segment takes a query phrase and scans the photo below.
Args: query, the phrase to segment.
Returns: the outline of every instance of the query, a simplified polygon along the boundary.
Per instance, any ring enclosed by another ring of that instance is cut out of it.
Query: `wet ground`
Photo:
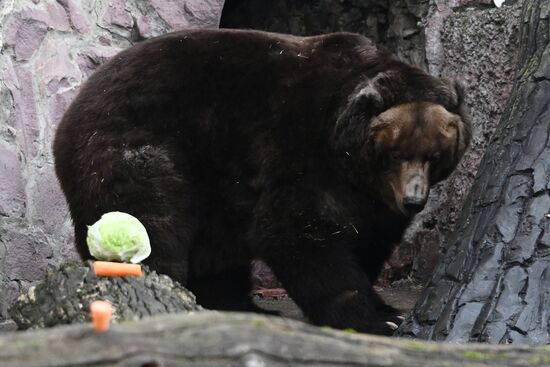
[[[401,281],[390,286],[382,287],[375,287],[379,294],[383,297],[386,302],[401,311],[405,314],[412,309],[422,289],[419,285],[406,281]],[[288,297],[283,289],[266,289],[258,292],[254,299],[257,305],[267,310],[279,312],[284,317],[306,321],[300,310],[292,300]],[[10,320],[0,320],[0,332],[15,331],[17,326]]]
[[[422,290],[421,286],[405,281],[385,287],[375,287],[378,292],[386,302],[405,314],[412,309]],[[281,316],[304,321],[304,316],[294,302],[285,294],[283,290],[266,290],[253,297],[257,305],[267,310],[280,312]]]

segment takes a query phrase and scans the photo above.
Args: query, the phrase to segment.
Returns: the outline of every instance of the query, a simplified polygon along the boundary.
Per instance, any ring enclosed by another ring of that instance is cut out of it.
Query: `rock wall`
[[[56,125],[81,84],[102,62],[134,42],[172,30],[189,27],[217,27],[224,0],[91,0],[2,0],[0,4],[0,319],[5,316],[7,307],[25,286],[30,283],[43,278],[48,268],[55,267],[68,258],[75,257],[72,244],[72,230],[65,201],[58,185],[54,171],[51,147]]]
[[[391,1],[385,0],[322,0],[309,2],[300,0],[274,0],[268,1],[246,0],[226,0],[220,27],[233,28],[248,28],[300,35],[312,35],[340,31],[346,31],[360,33],[386,45],[404,59],[418,65],[424,66],[424,53],[423,44],[424,36],[421,30],[421,18],[428,10],[429,0],[406,1],[402,0]]]

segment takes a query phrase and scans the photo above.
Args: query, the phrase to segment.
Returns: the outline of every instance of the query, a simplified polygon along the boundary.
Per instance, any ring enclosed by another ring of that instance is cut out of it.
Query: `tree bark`
[[[521,17],[520,50],[516,81],[510,100],[493,140],[483,158],[474,185],[464,206],[455,231],[447,241],[447,249],[413,311],[398,330],[397,335],[442,341],[485,341],[493,343],[526,343],[537,344],[550,343],[550,103],[550,3],[546,0],[524,0]]]
[[[22,294],[10,309],[9,314],[20,330],[31,328],[40,328],[72,323],[86,322],[90,319],[89,310],[90,303],[96,300],[109,301],[113,306],[113,322],[121,322],[138,319],[157,314],[198,311],[203,308],[196,304],[194,295],[178,283],[165,276],[149,270],[147,266],[142,265],[142,277],[98,277],[92,269],[92,262],[68,262],[55,271],[49,272],[45,279]]]
[[[0,335],[0,365],[4,367],[57,366],[205,366],[211,367],[222,366],[398,366],[416,367],[467,366],[543,366],[550,362],[550,350],[546,347],[437,344],[356,334],[311,326],[297,321],[247,314],[202,311],[194,314],[178,314],[157,316],[140,321],[114,325],[105,333],[96,333],[86,324],[64,326],[34,331],[17,332]]]

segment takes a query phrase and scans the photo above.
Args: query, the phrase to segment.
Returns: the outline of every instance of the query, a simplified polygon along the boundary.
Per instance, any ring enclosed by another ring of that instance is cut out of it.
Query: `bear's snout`
[[[427,199],[427,193],[429,189],[427,179],[423,173],[417,173],[408,180],[405,184],[404,196],[403,201],[403,207],[410,213],[417,213],[421,211],[424,207],[426,203]]]
[[[424,207],[427,201],[422,198],[409,196],[410,197],[405,197],[403,201],[403,206],[407,212],[412,213],[417,213],[421,211]]]
[[[421,211],[426,204],[429,192],[429,179],[428,175],[429,165],[425,162],[417,162],[405,161],[401,163],[400,172],[397,185],[393,185],[397,190],[394,189],[395,199],[396,199],[398,208],[406,215],[413,215]]]

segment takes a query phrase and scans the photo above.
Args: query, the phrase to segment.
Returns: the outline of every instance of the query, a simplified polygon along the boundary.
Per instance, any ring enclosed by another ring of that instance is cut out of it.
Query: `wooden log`
[[[474,344],[463,345],[434,343],[350,333],[311,326],[298,321],[252,314],[201,311],[187,314],[160,315],[138,321],[114,325],[105,333],[95,333],[89,324],[78,324],[47,329],[13,332],[0,335],[0,367],[61,366],[131,366],[136,367],[161,366],[367,366],[445,367],[450,366],[472,367],[493,366],[550,366],[550,346],[513,346]]]

